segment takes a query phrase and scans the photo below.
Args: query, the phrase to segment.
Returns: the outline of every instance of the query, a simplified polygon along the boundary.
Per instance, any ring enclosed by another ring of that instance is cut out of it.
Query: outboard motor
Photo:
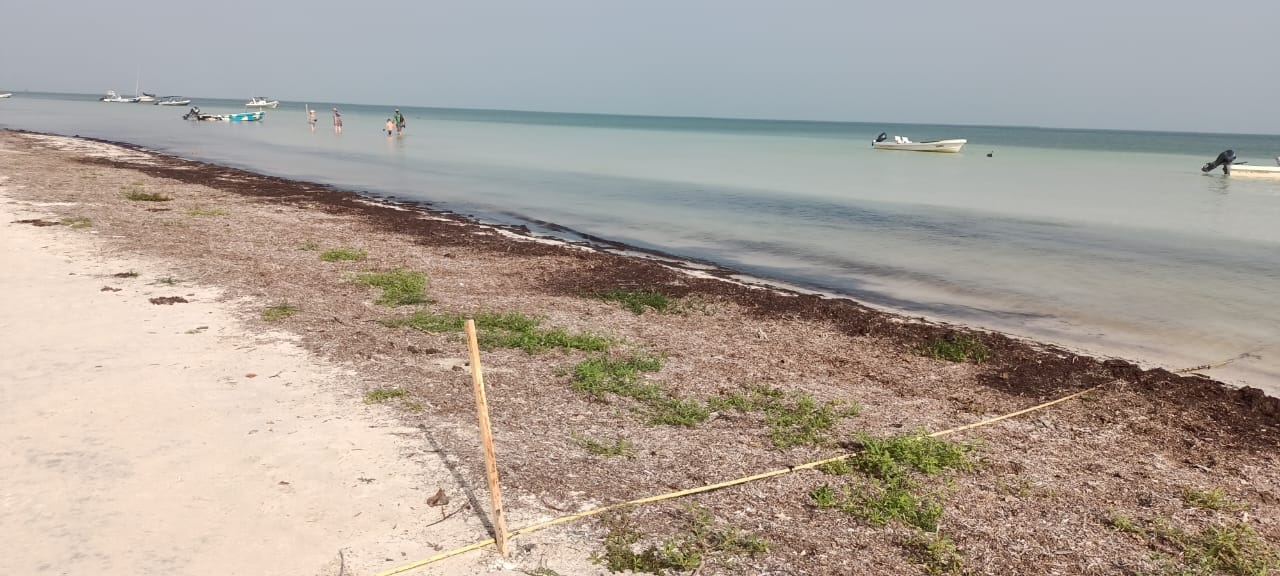
[[[199,120],[199,114],[200,112],[198,106],[193,106],[188,113],[184,114],[183,119],[190,120]]]
[[[1234,151],[1229,149],[1219,154],[1216,159],[1212,162],[1204,164],[1201,168],[1202,172],[1208,173],[1219,166],[1222,166],[1224,174],[1230,174],[1230,167],[1236,158]]]
[[[887,135],[885,132],[881,132],[876,138],[873,142],[882,142],[886,140],[887,139]]]

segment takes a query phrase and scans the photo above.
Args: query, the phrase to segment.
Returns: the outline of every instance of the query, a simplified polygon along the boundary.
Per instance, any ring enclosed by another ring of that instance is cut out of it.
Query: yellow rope
[[[1243,353],[1236,356],[1220,362],[1201,365],[1175,370],[1171,373],[1182,374],[1195,371],[1208,370],[1221,367],[1233,362],[1253,355],[1266,347],[1262,346]]]
[[[848,453],[821,460],[774,470],[732,480],[614,504],[524,527],[508,533],[509,538],[538,531],[560,524],[628,507],[711,491],[820,466],[825,464],[847,459],[858,453]],[[1069,395],[1018,411],[969,424],[930,434],[934,438],[988,425],[1024,414],[1040,410],[1076,398],[1105,386],[1108,382]],[[385,571],[379,573],[374,576],[391,576],[492,544],[496,541],[491,538],[484,541]]]

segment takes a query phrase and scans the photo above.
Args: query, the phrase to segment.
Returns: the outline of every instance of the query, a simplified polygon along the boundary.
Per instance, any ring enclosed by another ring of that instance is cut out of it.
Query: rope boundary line
[[[850,452],[833,457],[703,486],[617,503],[527,526],[508,533],[508,539],[545,529],[557,525],[619,509],[711,491],[813,468],[853,457],[860,452]],[[1014,417],[1044,409],[1079,397],[1115,382],[1109,381],[1080,391],[1018,411],[928,434],[927,437],[936,438],[972,429],[987,426]],[[412,570],[495,543],[494,537],[464,547],[434,555],[428,558],[378,573],[373,576],[391,576]]]

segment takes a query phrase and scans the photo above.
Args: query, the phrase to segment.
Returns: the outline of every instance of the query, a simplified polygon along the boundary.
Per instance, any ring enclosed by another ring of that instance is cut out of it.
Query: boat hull
[[[0,93],[0,98],[10,98],[12,95],[12,93]]]
[[[264,102],[256,101],[252,101],[245,104],[246,107],[251,108],[270,109],[274,109],[278,107],[279,101],[271,101]]]
[[[1230,166],[1230,176],[1265,177],[1280,177],[1280,166],[1258,166],[1238,164]]]
[[[875,149],[946,153],[959,153],[968,140],[964,139],[952,139],[936,141],[902,143],[885,141],[881,142],[872,142]]]
[[[174,99],[166,99],[157,101],[153,104],[163,106],[180,106],[187,105],[191,103],[191,99],[172,100]]]

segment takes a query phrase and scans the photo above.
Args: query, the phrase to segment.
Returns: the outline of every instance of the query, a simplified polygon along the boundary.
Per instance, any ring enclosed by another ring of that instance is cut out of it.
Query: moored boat
[[[157,99],[155,95],[153,94],[143,92],[135,96],[134,102],[155,102]]]
[[[130,103],[137,102],[137,98],[128,98],[120,96],[113,90],[108,90],[106,96],[101,97],[99,100],[103,102],[120,103]]]
[[[179,96],[166,96],[154,102],[155,105],[169,106],[186,105],[191,103],[190,99]]]
[[[246,107],[255,108],[268,108],[275,109],[279,104],[278,100],[274,100],[261,97],[253,96],[245,105]]]
[[[967,143],[966,139],[935,140],[920,142],[913,142],[909,138],[901,136],[893,136],[893,142],[889,140],[886,134],[881,132],[872,144],[875,149],[914,151],[949,153],[957,153]]]
[[[223,121],[236,122],[259,121],[265,116],[265,111],[260,110],[248,112],[214,115],[215,114],[202,114],[198,107],[193,107],[189,112],[183,115],[183,119],[189,120],[208,121]]]
[[[1234,150],[1229,149],[1220,153],[1214,160],[1203,165],[1200,170],[1204,173],[1209,173],[1221,166],[1224,175],[1280,177],[1280,157],[1276,157],[1277,166],[1250,165],[1245,162],[1237,162]]]
[[[12,95],[12,93],[0,93],[0,98],[10,98]]]

